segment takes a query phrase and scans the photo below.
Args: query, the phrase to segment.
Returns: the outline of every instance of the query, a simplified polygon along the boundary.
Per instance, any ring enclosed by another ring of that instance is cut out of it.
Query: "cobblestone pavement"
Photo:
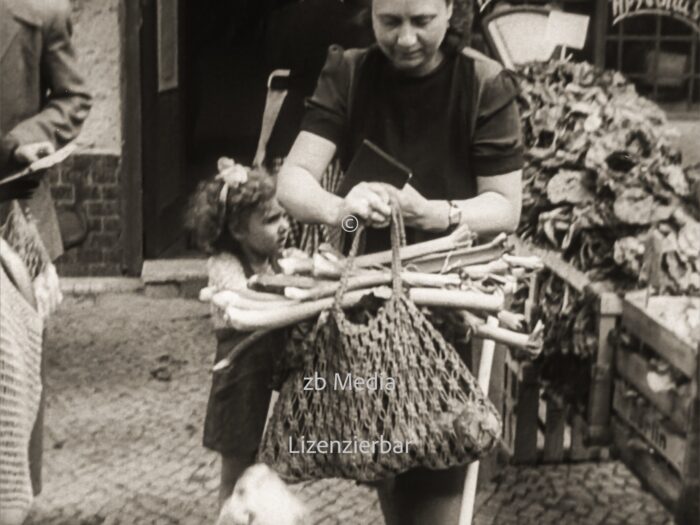
[[[49,335],[43,493],[37,499],[28,523],[64,525],[208,524],[214,522],[218,479],[218,458],[201,447],[201,432],[214,344],[205,305],[182,299],[151,299],[135,293],[69,297],[51,322]],[[508,467],[497,480],[480,488],[475,523],[482,525],[538,523],[629,524],[637,525],[671,523],[668,513],[649,495],[620,463],[524,468]],[[373,491],[346,481],[326,480],[296,486],[308,505],[311,524],[382,524],[378,503]]]

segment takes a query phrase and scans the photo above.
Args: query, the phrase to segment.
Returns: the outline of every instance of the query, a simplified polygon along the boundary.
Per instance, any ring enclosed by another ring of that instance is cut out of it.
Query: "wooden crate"
[[[585,419],[585,441],[591,445],[605,445],[609,443],[612,435],[610,424],[612,393],[613,348],[609,341],[609,334],[618,324],[622,311],[622,301],[609,284],[591,281],[585,274],[563,260],[559,253],[537,247],[514,238],[517,253],[528,255],[536,255],[541,258],[546,268],[556,275],[581,294],[591,294],[596,298],[597,316],[597,349],[591,372],[591,385]],[[537,304],[539,292],[539,282],[536,281],[531,287],[528,302],[532,305]]]
[[[632,334],[656,352],[678,370],[690,379],[694,378],[697,361],[697,354],[693,342],[679,337],[675,332],[660,319],[650,314],[645,307],[646,291],[637,291],[626,294],[622,306],[622,325]],[[649,301],[662,300],[670,305],[674,301],[685,301],[689,299],[682,297],[651,297]],[[700,303],[700,299],[696,300]]]
[[[513,436],[515,432],[515,416],[513,402],[517,395],[518,389],[517,377],[512,373],[512,360],[508,348],[503,345],[496,345],[493,358],[488,395],[501,415],[503,423],[503,432],[500,446],[495,453],[488,456],[481,462],[479,478],[479,483],[482,484],[494,479],[510,461],[513,451],[512,446]],[[470,356],[470,369],[474,372],[478,370],[483,340],[474,337],[471,341]]]
[[[615,448],[620,457],[650,490],[670,508],[675,509],[678,524],[700,525],[700,397],[697,392],[700,379],[700,346],[681,338],[659,318],[645,309],[646,292],[634,292],[626,295],[623,303],[621,326],[659,357],[668,362],[690,382],[691,388],[685,397],[674,391],[656,392],[648,386],[649,364],[641,355],[621,349],[616,356],[613,433]],[[685,298],[667,298],[666,301],[685,301]]]
[[[635,432],[617,418],[613,418],[612,425],[614,446],[618,456],[642,482],[644,486],[648,489],[668,508],[673,508],[683,488],[681,479],[665,460],[655,453],[653,449],[640,446],[635,440]]]
[[[677,430],[684,431],[688,412],[692,398],[692,392],[684,396],[675,390],[656,392],[648,385],[647,376],[653,369],[648,361],[638,354],[623,348],[616,348],[615,353],[615,377],[621,379],[644,397],[657,410],[661,412]]]
[[[580,414],[575,414],[558,399],[544,399],[539,367],[529,361],[519,361],[513,358],[506,346],[496,345],[489,391],[489,397],[501,414],[503,422],[503,433],[499,453],[482,462],[485,474],[478,479],[486,479],[499,472],[506,463],[531,463],[593,460],[607,457],[607,449],[595,446],[591,447],[585,443],[586,425]],[[471,369],[477,371],[481,353],[481,340],[474,338],[471,342]],[[530,316],[535,297],[532,292],[526,304],[526,316]],[[529,291],[537,290],[534,278]]]
[[[489,392],[489,396],[502,416],[503,428],[501,446],[497,453],[483,460],[479,480],[487,481],[500,472],[507,463],[529,464],[586,461],[608,459],[609,453],[607,447],[589,446],[586,442],[586,425],[582,416],[575,413],[559,399],[545,398],[537,366],[529,362],[523,362],[513,359],[507,349],[498,345],[495,352]],[[472,350],[472,366],[476,369],[480,355],[480,341],[475,338]]]
[[[656,408],[638,391],[624,381],[617,379],[614,386],[613,407],[614,414],[633,431],[634,435],[643,439],[659,455],[664,458],[677,474],[681,473],[683,468],[686,445],[685,429],[679,430]]]
[[[553,463],[606,460],[610,456],[607,447],[589,444],[587,437],[587,425],[583,417],[560,399],[546,394],[543,390],[538,366],[531,363],[518,363],[510,361],[510,371],[514,376],[513,383],[517,385],[510,414],[510,420],[503,423],[511,428],[513,432],[504,433],[506,438],[510,438],[509,449],[513,463],[520,464]]]

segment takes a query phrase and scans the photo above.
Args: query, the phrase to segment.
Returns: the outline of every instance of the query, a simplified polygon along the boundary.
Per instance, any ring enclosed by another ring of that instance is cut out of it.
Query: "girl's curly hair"
[[[247,180],[235,188],[229,187],[225,204],[221,201],[221,197],[224,181],[215,177],[210,178],[199,183],[189,202],[185,217],[185,226],[191,233],[197,246],[208,254],[218,253],[222,251],[230,251],[236,247],[237,243],[230,234],[228,226],[238,227],[246,225],[251,213],[257,206],[273,197],[275,193],[275,185],[271,176],[263,171],[250,169],[248,173]]]

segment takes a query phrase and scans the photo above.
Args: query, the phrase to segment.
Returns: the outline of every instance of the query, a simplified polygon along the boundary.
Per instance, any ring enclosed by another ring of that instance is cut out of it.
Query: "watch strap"
[[[448,200],[447,202],[449,206],[448,219],[448,223],[450,228],[454,228],[460,224],[462,212],[458,205],[452,200]]]

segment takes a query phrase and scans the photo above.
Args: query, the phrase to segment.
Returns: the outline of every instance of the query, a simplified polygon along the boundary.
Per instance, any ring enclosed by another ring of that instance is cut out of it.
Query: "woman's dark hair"
[[[185,226],[191,233],[195,242],[200,249],[209,254],[238,250],[238,244],[229,232],[229,223],[235,228],[246,226],[252,212],[257,206],[273,197],[275,193],[275,182],[269,174],[261,170],[249,170],[247,180],[235,188],[229,187],[225,204],[221,200],[222,190],[224,183],[221,179],[213,177],[199,183],[190,200],[185,219]]]
[[[474,12],[473,0],[446,0],[447,4],[453,3],[453,11],[443,45],[445,48],[459,51],[464,47],[470,45],[471,41]]]

